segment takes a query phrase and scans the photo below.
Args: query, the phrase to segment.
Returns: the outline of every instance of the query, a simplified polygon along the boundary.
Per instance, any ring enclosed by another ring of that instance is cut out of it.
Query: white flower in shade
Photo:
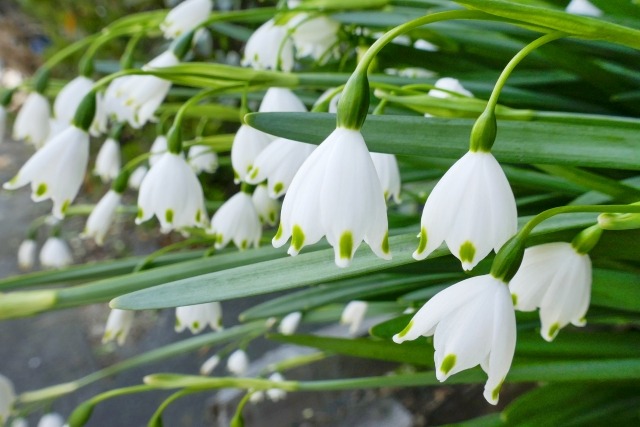
[[[588,255],[579,253],[570,243],[556,242],[531,247],[525,250],[523,261],[518,271],[509,284],[516,309],[522,311],[532,311],[540,307],[541,335],[545,340],[552,341],[560,329],[570,323],[576,326],[582,326],[586,324],[585,317],[590,302],[592,278],[592,268],[591,261]]]
[[[249,399],[250,403],[255,404],[259,403],[263,401],[264,401],[265,394],[264,391],[258,391],[252,390]]]
[[[6,132],[7,112],[6,107],[0,105],[0,142],[1,144],[4,140],[5,132]]]
[[[298,312],[293,312],[286,315],[280,322],[278,326],[278,330],[281,334],[286,335],[290,335],[294,333],[297,329],[301,320],[302,316],[302,312],[296,311]]]
[[[49,413],[42,416],[38,422],[37,427],[63,427],[65,424],[65,419],[60,415],[56,413]]]
[[[165,20],[159,25],[164,34],[164,37],[168,39],[174,39],[190,31],[208,18],[213,5],[211,0],[185,0],[172,9],[167,15]]]
[[[116,178],[119,173],[121,165],[120,150],[120,144],[112,138],[107,138],[101,147],[97,155],[95,163],[94,174],[99,176],[104,184],[105,183]]]
[[[211,220],[210,233],[215,235],[215,248],[224,248],[231,240],[241,250],[247,249],[251,246],[258,247],[262,232],[262,228],[257,210],[254,205],[251,195],[241,191],[230,198],[218,209]]]
[[[188,306],[181,307],[177,307],[175,311],[176,316],[175,331],[179,333],[188,328],[194,334],[200,333],[208,325],[214,330],[218,331],[222,329],[222,309],[219,301]]]
[[[24,164],[15,177],[4,185],[5,189],[13,190],[31,183],[32,193],[32,199],[36,202],[48,199],[53,199],[53,215],[57,218],[62,219],[67,208],[76,196],[82,184],[87,166],[89,153],[89,135],[84,131],[72,125],[48,142],[43,148],[38,151]]]
[[[375,153],[371,152],[371,156],[386,200],[393,198],[395,203],[401,203],[400,195],[401,185],[400,174],[396,158],[393,154]]]
[[[340,267],[348,266],[356,250],[363,239],[377,256],[386,259],[391,259],[388,243],[388,231],[385,200],[374,165],[360,131],[343,128],[337,128],[305,161],[296,174],[283,201],[280,226],[272,244],[277,247],[284,245],[291,236],[290,255],[297,255],[304,246],[318,242],[325,235],[328,242],[334,247],[336,264]]]
[[[195,173],[181,155],[166,152],[151,168],[144,178],[141,184],[138,199],[138,213],[135,223],[140,224],[155,215],[159,220],[162,232],[166,233],[172,230],[190,226],[205,227],[208,219],[205,207],[202,187]]]
[[[392,338],[397,344],[424,336],[434,336],[436,376],[439,381],[444,381],[451,375],[478,365],[487,373],[488,377],[484,391],[484,397],[490,404],[497,404],[500,388],[510,368],[515,349],[516,339],[516,327],[515,314],[510,293],[506,284],[490,275],[484,275],[471,278],[455,284],[440,292],[432,298],[417,312],[404,330]]]
[[[151,75],[132,75],[119,78],[112,82],[105,95],[107,112],[116,116],[118,121],[126,121],[134,128],[140,128],[149,121],[166,96],[171,87],[171,82]],[[150,70],[177,65],[180,61],[170,49],[155,58],[141,69]]]
[[[473,97],[473,94],[462,86],[462,85],[457,79],[448,77],[444,77],[437,80],[434,85],[436,89],[431,89],[428,93],[428,95],[437,98],[448,98],[454,96],[450,93],[444,91],[448,91],[452,92],[469,97]],[[439,90],[437,89],[445,89],[443,90]]]
[[[189,163],[196,173],[204,172],[213,173],[218,169],[218,156],[212,148],[204,145],[195,145],[190,148],[188,152],[188,161]]]
[[[352,335],[356,333],[359,329],[361,324],[365,317],[368,308],[368,304],[364,301],[350,301],[345,307],[342,312],[341,317],[340,323],[344,324],[349,325],[349,331]]]
[[[413,45],[415,49],[432,52],[436,52],[440,50],[438,46],[434,44],[423,39],[419,39],[415,41]]]
[[[249,360],[245,350],[239,349],[230,354],[227,363],[227,367],[228,371],[235,375],[240,376],[246,374],[249,364]]]
[[[571,0],[569,4],[566,6],[565,11],[571,14],[598,17],[602,16],[603,12],[587,0]]]
[[[12,420],[11,427],[29,427],[28,421],[24,418],[16,418]],[[1,423],[1,418],[0,421]]]
[[[263,185],[259,185],[254,191],[252,197],[253,202],[261,222],[272,226],[276,224],[278,217],[280,206],[277,200],[270,197],[267,187]]]
[[[295,93],[288,89],[284,88],[272,87],[267,90],[259,108],[259,112],[307,112],[307,108],[297,96]]]
[[[283,138],[277,138],[259,153],[255,159],[251,168],[245,178],[246,182],[253,184],[257,184],[266,180],[270,197],[277,198],[286,193],[295,175],[300,167],[316,148],[315,145],[295,141]]]
[[[289,27],[286,25],[277,25],[274,19],[270,19],[259,27],[251,36],[246,45],[242,62],[242,66],[250,66],[256,69],[279,69],[285,71],[291,71],[294,65],[294,46],[291,38],[289,35]]]
[[[39,257],[40,262],[43,267],[54,268],[62,268],[70,265],[73,261],[71,251],[65,241],[57,237],[49,237],[45,242],[40,252]]]
[[[241,125],[234,138],[231,150],[231,161],[235,176],[236,182],[245,181],[254,164],[256,158],[264,148],[268,146],[271,141],[270,136],[247,125]]]
[[[121,347],[125,342],[127,337],[132,326],[134,318],[134,311],[116,309],[112,309],[109,314],[102,339],[102,344],[115,340]]]
[[[49,101],[41,94],[37,92],[31,92],[27,97],[23,105],[16,116],[13,129],[13,138],[19,140],[24,140],[32,144],[37,147],[43,146],[46,141],[49,134],[49,124],[50,110]]]
[[[201,365],[200,372],[201,375],[210,375],[220,362],[220,357],[216,354],[209,358]]]
[[[418,260],[425,258],[445,241],[450,250],[462,263],[464,270],[470,270],[481,260],[487,256],[492,249],[496,251],[517,231],[517,215],[515,199],[506,177],[499,164],[491,153],[469,151],[455,163],[445,174],[432,191],[427,200],[422,215],[419,247],[412,256]]]
[[[29,270],[34,266],[35,261],[37,246],[36,242],[32,239],[26,239],[19,245],[17,257],[18,259],[18,265],[21,270]]]
[[[141,165],[136,168],[131,174],[128,181],[128,185],[131,189],[138,190],[142,182],[148,171],[148,167]]]
[[[282,400],[286,398],[286,391],[278,388],[271,388],[266,391],[266,395],[271,401],[276,402]],[[269,376],[269,380],[275,382],[284,382],[285,380],[283,376],[279,372],[275,372]]]
[[[104,238],[113,221],[113,218],[116,210],[120,204],[122,195],[111,189],[106,193],[96,205],[89,216],[86,223],[82,237],[93,237],[97,245],[102,246],[104,242]]]
[[[93,87],[94,83],[90,78],[83,76],[77,76],[66,84],[57,95],[53,105],[53,110],[55,119],[67,125],[71,124],[75,115],[77,109],[85,95],[89,93]]]
[[[339,40],[338,33],[340,29],[340,24],[336,21],[326,16],[322,15],[315,17],[311,17],[304,13],[297,15],[289,21],[288,26],[293,30],[292,37],[296,52],[296,58],[310,57],[316,61],[320,60],[322,64],[332,57],[336,57],[339,53],[338,46]]]
[[[14,387],[12,382],[6,377],[0,374],[0,425],[4,425],[4,424],[8,419],[11,413],[16,397]]]
[[[168,151],[168,143],[167,139],[165,135],[157,135],[152,144],[150,148],[150,152],[151,154],[149,158],[149,163],[152,168],[155,165],[162,156],[162,155]]]

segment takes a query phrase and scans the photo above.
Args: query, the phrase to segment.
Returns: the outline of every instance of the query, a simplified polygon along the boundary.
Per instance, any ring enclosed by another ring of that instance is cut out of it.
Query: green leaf
[[[503,121],[498,124],[498,136],[492,151],[500,161],[525,164],[541,163],[640,170],[640,142],[637,137],[640,124],[615,126],[537,122],[517,122]],[[369,116],[362,131],[370,151],[416,156],[458,158],[468,151],[468,141],[473,121],[464,119],[443,119],[406,116]],[[248,124],[257,129],[273,135],[309,143],[320,144],[335,128],[335,116],[327,113],[253,113],[244,117]]]
[[[630,311],[636,312],[640,312],[640,274],[630,273],[619,271],[594,269],[593,278],[591,303],[598,306]],[[638,252],[635,252],[636,260]]]

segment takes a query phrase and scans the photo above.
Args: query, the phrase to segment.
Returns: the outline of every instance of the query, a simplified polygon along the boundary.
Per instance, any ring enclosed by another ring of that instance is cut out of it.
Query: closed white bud
[[[120,146],[118,142],[111,138],[107,138],[105,142],[102,145],[97,155],[94,170],[94,174],[100,177],[103,183],[106,183],[116,178],[119,174],[121,165]]]
[[[278,329],[279,332],[284,335],[290,335],[294,333],[297,329],[301,320],[302,316],[302,312],[296,311],[298,312],[293,312],[286,315],[280,322]]]
[[[49,237],[42,247],[39,255],[40,263],[43,267],[52,268],[62,268],[70,265],[73,261],[71,251],[65,241],[57,237]]]
[[[122,195],[113,190],[109,190],[101,199],[92,211],[87,220],[82,237],[92,237],[99,246],[103,245],[105,237],[113,221],[113,218],[116,210],[120,204],[121,196]]]
[[[365,301],[351,301],[344,308],[342,313],[340,322],[343,324],[349,325],[349,332],[353,335],[357,333],[365,317],[368,305]]]
[[[228,371],[235,375],[240,376],[245,375],[248,369],[249,364],[249,360],[245,350],[239,349],[230,354],[227,363],[227,367]]]
[[[128,185],[131,189],[138,190],[142,182],[148,171],[148,167],[141,165],[136,168],[131,174],[128,181]]]
[[[18,265],[21,270],[28,270],[32,269],[35,262],[36,253],[37,249],[37,245],[35,241],[31,239],[25,239],[20,245],[18,249]]]
[[[17,140],[24,140],[38,148],[42,147],[45,143],[49,135],[49,124],[50,110],[49,101],[41,94],[37,92],[31,92],[27,97],[23,105],[16,116],[13,129],[13,138]]]
[[[278,388],[271,388],[266,391],[267,397],[274,402],[276,402],[285,399],[286,395],[286,391]],[[270,381],[281,382],[285,381],[284,377],[278,372],[274,372],[269,378]]]
[[[217,355],[213,355],[213,356],[209,358],[201,365],[200,372],[201,375],[210,375],[220,362],[220,357]]]
[[[60,414],[54,413],[49,413],[42,416],[38,422],[37,427],[63,427],[65,424],[65,420]]]

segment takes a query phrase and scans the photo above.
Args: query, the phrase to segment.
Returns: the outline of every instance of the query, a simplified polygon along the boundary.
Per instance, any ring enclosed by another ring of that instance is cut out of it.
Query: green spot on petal
[[[47,191],[47,185],[44,183],[42,183],[38,185],[38,186],[35,193],[37,196],[41,196],[45,194]]]
[[[426,228],[422,227],[420,233],[420,240],[419,245],[417,251],[419,253],[423,253],[426,248],[428,239],[427,235],[427,231]]]
[[[196,212],[195,219],[196,223],[200,223],[201,222],[202,214],[201,210],[198,209]]]
[[[224,239],[222,234],[218,233],[215,238],[216,243],[221,244],[223,243]]]
[[[504,380],[503,380],[493,389],[491,395],[493,400],[496,401],[498,400],[500,391]]]
[[[253,167],[253,165],[248,165],[247,167],[247,171],[245,172],[249,173]]]
[[[168,223],[172,223],[173,222],[174,214],[173,210],[171,209],[167,209],[165,213],[165,218]]]
[[[240,176],[239,178],[239,175],[235,169],[233,170],[234,180],[239,180]]]
[[[414,322],[412,319],[408,324],[402,331],[398,333],[398,337],[403,338],[410,330],[413,326]]]
[[[554,338],[557,334],[560,328],[560,324],[556,322],[557,323],[552,324],[548,332],[548,334],[550,338]]]
[[[195,329],[199,329],[200,325],[201,324],[197,321],[194,321],[192,324],[192,328]]]
[[[459,253],[460,259],[463,263],[464,262],[472,263],[474,259],[476,251],[475,247],[470,241],[466,241],[460,246]]]
[[[518,301],[518,298],[516,294],[512,294],[511,296],[512,298],[512,302],[514,306],[516,306]]]
[[[137,218],[142,218],[144,215],[143,209],[140,207],[138,207],[137,212]]]
[[[389,245],[388,236],[388,232],[387,230],[383,239],[381,248],[383,252],[383,253],[388,254],[389,252]]]
[[[70,205],[70,200],[68,199],[64,201],[61,207],[61,211],[64,215],[66,213]]]
[[[292,237],[291,244],[293,248],[297,251],[300,251],[304,244],[305,239],[305,235],[301,227],[295,224],[292,230]]]
[[[269,213],[269,222],[274,223],[276,220],[276,213],[272,211],[272,212]]]
[[[258,168],[254,168],[250,167],[249,173],[250,171],[250,176],[248,176],[252,179],[254,179],[256,178],[259,171],[259,169]]]
[[[439,370],[445,374],[447,374],[452,370],[456,363],[457,356],[454,354],[448,354],[443,360]]]
[[[281,238],[283,233],[282,224],[283,223],[280,223],[276,233],[275,235],[275,239],[277,240]]]
[[[278,182],[274,185],[273,190],[275,194],[276,192],[276,194],[283,190],[284,186],[285,185],[281,182]]]
[[[344,259],[351,259],[353,248],[353,237],[351,232],[347,231],[342,234],[340,238],[339,245],[339,249],[340,257]]]
[[[241,243],[240,248],[243,250],[247,249],[248,245],[248,241],[247,240],[243,240]]]
[[[175,326],[176,328],[180,328],[181,324],[180,320],[177,317],[175,321]]]

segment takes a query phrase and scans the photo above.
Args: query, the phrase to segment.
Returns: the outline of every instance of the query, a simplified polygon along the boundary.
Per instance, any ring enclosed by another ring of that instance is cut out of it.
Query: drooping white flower
[[[295,175],[300,167],[316,148],[316,145],[304,143],[283,138],[277,138],[260,152],[254,160],[253,165],[245,178],[246,182],[253,184],[257,184],[266,180],[270,197],[275,199],[286,193]]]
[[[90,78],[83,76],[77,76],[66,84],[60,91],[54,100],[53,109],[55,119],[67,125],[72,123],[75,113],[83,98],[90,92],[93,87],[94,83]]]
[[[249,398],[249,402],[253,404],[256,404],[261,402],[264,401],[265,394],[264,391],[258,390],[259,391],[251,390],[251,394]]]
[[[13,190],[31,183],[32,193],[31,197],[36,202],[51,198],[53,202],[53,215],[60,219],[64,218],[65,211],[79,191],[87,167],[89,151],[89,135],[83,130],[71,125],[47,143],[43,148],[38,151],[24,164],[15,177],[4,185],[5,189]]]
[[[400,203],[400,195],[401,185],[400,174],[396,158],[393,154],[377,153],[372,152],[371,156],[386,199],[387,200],[393,199],[395,203]]]
[[[294,333],[297,329],[302,318],[302,314],[299,310],[288,314],[281,320],[278,326],[278,330],[281,334],[286,335],[290,335]]]
[[[325,235],[328,242],[334,247],[336,264],[340,267],[348,266],[358,246],[364,240],[376,255],[384,259],[391,259],[387,237],[388,231],[385,199],[374,165],[363,138],[359,131],[339,127],[326,138],[304,162],[294,177],[283,202],[280,227],[272,242],[275,247],[281,247],[291,237],[290,255],[297,255],[304,246],[318,242]]]
[[[497,251],[517,230],[517,215],[515,199],[506,177],[499,164],[491,153],[469,151],[451,167],[437,184],[427,199],[422,216],[419,248],[414,252],[413,257],[418,260],[425,258],[445,241],[451,253],[461,260],[464,270],[470,270],[492,250]]]
[[[359,301],[351,301],[347,304],[343,310],[340,322],[343,324],[349,325],[349,331],[352,335],[356,333],[359,329],[361,324],[365,317],[368,308],[368,304],[364,301]]]
[[[30,270],[33,266],[35,262],[36,253],[37,247],[35,240],[29,238],[22,241],[18,249],[17,257],[18,259],[18,265],[21,270]]]
[[[29,427],[29,425],[28,421],[24,418],[17,418],[13,419],[11,424],[10,427]],[[1,419],[0,421],[1,423]]]
[[[270,197],[267,187],[264,185],[257,186],[252,195],[252,200],[261,222],[274,226],[277,222],[280,206],[277,200]]]
[[[266,390],[267,397],[272,401],[275,402],[282,400],[286,398],[286,391],[278,388],[272,388]],[[278,372],[274,372],[274,373],[270,375],[269,380],[276,382],[284,382],[285,378]]]
[[[111,189],[110,189],[95,206],[88,218],[82,236],[94,238],[97,245],[102,246],[104,242],[104,238],[113,221],[114,214],[120,203],[122,195]]]
[[[4,425],[4,424],[8,419],[11,413],[16,397],[14,387],[12,382],[8,378],[1,374],[0,375],[0,425]]]
[[[259,108],[259,112],[307,112],[307,109],[303,102],[290,90],[286,88],[272,87],[267,90]]]
[[[127,122],[134,128],[140,128],[149,121],[170,90],[171,82],[151,75],[132,75],[120,77],[112,82],[104,95],[108,99],[105,101],[108,114],[114,115],[119,122]],[[180,61],[172,51],[168,50],[156,57],[141,69],[146,70],[157,69],[177,65]]]
[[[104,184],[105,183],[116,178],[119,174],[121,165],[120,150],[120,146],[118,142],[112,138],[107,138],[101,147],[97,155],[94,170],[94,174],[99,176]]]
[[[478,365],[487,373],[488,377],[484,391],[484,397],[490,404],[497,404],[500,388],[510,368],[515,349],[516,339],[515,312],[508,288],[504,282],[489,275],[483,275],[464,280],[445,289],[433,297],[417,312],[404,330],[392,338],[397,344],[424,336],[434,336],[436,376],[439,381],[444,381],[451,375]]]
[[[175,331],[179,333],[188,328],[192,334],[200,333],[208,325],[214,330],[218,331],[222,329],[222,309],[219,301],[188,306],[181,307],[177,307],[175,311],[176,316]]]
[[[242,124],[235,135],[231,150],[231,162],[237,182],[245,181],[249,172],[253,167],[255,160],[262,150],[268,146],[271,141],[270,136],[247,125]]]
[[[203,191],[199,180],[182,155],[166,152],[151,168],[144,178],[141,184],[138,199],[138,213],[135,223],[140,224],[155,215],[159,220],[162,232],[166,233],[172,230],[190,226],[205,227],[208,219],[204,203]]]
[[[163,32],[165,38],[170,39],[174,39],[190,31],[208,18],[213,5],[211,0],[185,0],[172,9],[167,15],[165,19],[159,26]]]
[[[188,152],[188,161],[189,163],[196,173],[204,172],[213,173],[218,169],[218,156],[212,148],[204,145],[195,145],[190,148]]]
[[[570,323],[576,326],[582,326],[586,324],[585,317],[590,302],[592,278],[592,267],[589,255],[579,253],[570,243],[560,242],[555,242],[531,247],[526,249],[521,266],[509,285],[514,301],[516,309],[522,311],[532,311],[540,307],[541,335],[545,340],[552,341],[560,329]]]
[[[70,265],[73,261],[71,250],[62,238],[52,236],[47,239],[41,249],[39,256],[40,263],[43,267],[54,268],[62,268]]]
[[[415,41],[413,45],[415,49],[432,52],[436,52],[440,50],[438,46],[430,42],[423,39],[419,39]]]
[[[128,310],[112,309],[109,315],[106,323],[105,330],[102,340],[103,344],[114,340],[121,346],[124,344],[132,326],[134,318],[134,311]]]
[[[327,16],[323,15],[312,17],[305,13],[302,13],[297,15],[288,22],[288,26],[293,30],[292,37],[296,52],[296,57],[300,58],[309,57],[317,61],[321,60],[324,64],[329,58],[338,56],[339,50],[337,49],[339,40],[338,33],[340,29],[340,23]]]
[[[131,189],[138,190],[142,182],[148,171],[148,167],[141,165],[136,168],[131,174],[128,181],[128,185]]]
[[[6,106],[0,105],[0,144],[4,141],[5,131],[6,133],[7,113]]]
[[[242,60],[242,66],[250,66],[256,69],[279,69],[283,71],[291,71],[294,65],[294,45],[288,33],[290,28],[286,25],[280,25],[276,24],[274,19],[270,19],[259,27],[250,37],[245,47],[244,56]]]
[[[17,115],[14,123],[13,132],[13,138],[19,140],[24,140],[32,144],[38,148],[44,145],[49,134],[49,118],[51,114],[50,110],[49,101],[41,94],[34,91],[29,94]]]
[[[457,79],[448,77],[444,77],[437,80],[434,85],[436,89],[431,89],[428,93],[428,95],[437,98],[448,98],[452,96],[452,94],[446,91],[452,92],[469,97],[473,97],[473,94],[465,88],[462,85]],[[444,89],[445,91],[439,89]]]
[[[201,365],[200,372],[201,375],[210,375],[220,362],[220,357],[216,354],[209,358]]]
[[[251,246],[258,247],[262,232],[262,228],[258,213],[253,203],[251,195],[241,191],[230,198],[218,209],[211,220],[210,233],[214,235],[216,240],[215,247],[219,249],[225,247],[231,240],[241,250],[247,249]]]
[[[165,135],[157,135],[152,144],[150,148],[150,152],[151,154],[149,158],[149,163],[152,168],[168,149],[168,143],[167,139]]]
[[[227,367],[228,371],[235,375],[240,376],[246,374],[249,364],[249,360],[245,350],[239,349],[230,354],[227,363]]]
[[[603,12],[587,0],[571,0],[569,4],[566,6],[565,11],[571,14],[598,17],[602,16]]]
[[[41,417],[36,427],[63,427],[65,424],[65,420],[60,414],[54,413],[47,413]]]

